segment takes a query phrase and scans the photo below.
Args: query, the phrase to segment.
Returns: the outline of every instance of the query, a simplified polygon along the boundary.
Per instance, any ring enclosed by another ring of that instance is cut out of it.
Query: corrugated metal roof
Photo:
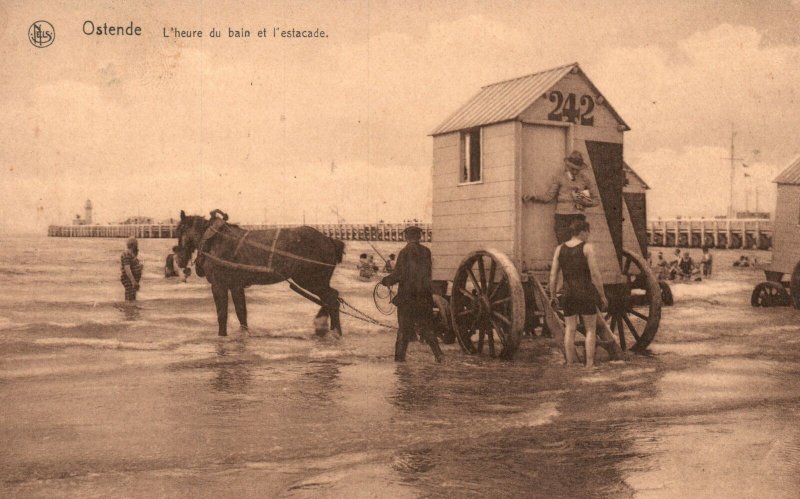
[[[650,188],[649,186],[639,174],[634,170],[630,167],[630,165],[623,161],[623,166],[625,171],[630,173],[643,185],[644,189],[649,190]]]
[[[492,84],[484,87],[464,105],[437,127],[430,135],[436,135],[469,128],[516,119],[541,96],[575,68],[582,73],[595,91],[599,94],[597,89],[580,69],[576,62],[544,71],[521,77]],[[628,129],[627,125],[606,100],[605,104],[615,117]]]
[[[797,157],[791,165],[776,177],[773,182],[780,184],[800,185],[800,157]]]

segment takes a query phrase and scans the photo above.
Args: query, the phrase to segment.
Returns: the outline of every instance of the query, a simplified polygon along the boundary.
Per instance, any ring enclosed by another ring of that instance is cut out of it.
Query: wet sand
[[[760,252],[716,252],[716,276],[707,282],[674,284],[675,307],[665,308],[659,332],[646,355],[629,355],[625,362],[600,361],[595,371],[562,367],[559,354],[542,339],[525,339],[514,362],[466,356],[454,345],[445,346],[447,361],[437,366],[425,345],[412,344],[406,365],[392,362],[393,332],[344,317],[345,337],[315,339],[311,323],[317,309],[281,286],[248,289],[250,333],[238,332],[232,313],[228,338],[217,338],[213,304],[207,284],[195,278],[182,285],[159,277],[160,263],[172,241],[142,240],[146,275],[137,309],[121,307],[122,288],[118,281],[119,240],[57,240],[12,238],[1,245],[0,270],[6,283],[0,298],[0,493],[13,497],[231,497],[797,497],[800,483],[800,312],[790,308],[752,309],[749,294],[764,274],[754,269],[733,269],[729,264],[741,253],[770,257]],[[349,242],[347,258],[333,282],[351,303],[378,316],[371,303],[372,285],[356,280],[355,259],[370,246]],[[400,245],[381,245],[384,254]]]

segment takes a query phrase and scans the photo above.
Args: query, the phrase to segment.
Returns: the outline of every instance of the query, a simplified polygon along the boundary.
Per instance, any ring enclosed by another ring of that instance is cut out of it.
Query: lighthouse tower
[[[93,224],[92,223],[92,204],[91,200],[87,200],[85,204],[85,211],[84,224],[89,225]]]

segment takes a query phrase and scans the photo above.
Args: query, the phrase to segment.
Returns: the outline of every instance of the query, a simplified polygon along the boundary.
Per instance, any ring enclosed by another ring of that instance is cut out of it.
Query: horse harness
[[[239,270],[262,273],[276,273],[273,267],[273,259],[276,254],[288,258],[313,264],[335,268],[336,265],[300,256],[290,252],[278,249],[277,245],[282,229],[278,228],[272,241],[269,246],[253,241],[248,241],[247,238],[251,231],[247,230],[239,237],[233,255],[234,259],[245,244],[264,250],[268,252],[267,266],[250,265],[234,262],[221,258],[206,251],[205,247],[207,243],[217,235],[229,238],[233,237],[222,230],[227,226],[225,221],[216,217],[203,235],[198,245],[198,261],[196,267],[202,263],[202,258],[207,257],[219,265]]]

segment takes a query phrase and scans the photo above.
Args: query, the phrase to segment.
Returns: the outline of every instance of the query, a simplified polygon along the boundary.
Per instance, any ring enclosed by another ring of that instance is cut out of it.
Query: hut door
[[[567,127],[524,124],[522,128],[522,194],[544,194],[548,189],[554,176],[563,170],[567,146]],[[554,231],[554,222],[555,204],[524,203],[522,208],[521,235],[521,259],[529,270],[544,270],[549,266],[556,243]]]

